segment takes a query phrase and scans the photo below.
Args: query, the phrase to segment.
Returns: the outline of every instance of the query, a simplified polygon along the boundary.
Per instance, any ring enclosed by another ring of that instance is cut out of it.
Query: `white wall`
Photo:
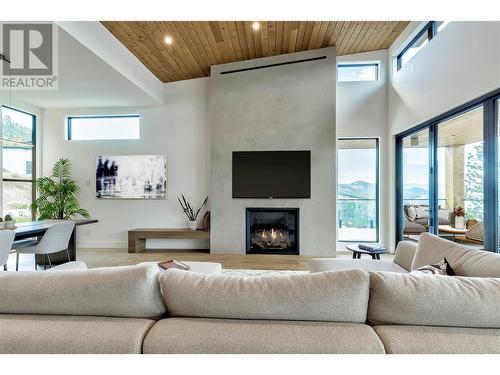
[[[89,210],[92,217],[99,219],[99,224],[79,228],[79,247],[126,247],[127,231],[137,227],[187,227],[186,219],[179,206],[176,197],[183,193],[196,204],[201,203],[205,196],[209,194],[209,131],[207,123],[207,98],[208,80],[204,78],[168,84],[165,85],[166,104],[158,107],[134,108],[47,109],[43,111],[43,164],[42,169],[44,174],[49,174],[53,163],[60,158],[69,158],[73,165],[73,176],[78,182],[81,188],[80,199],[81,206]],[[95,157],[100,154],[116,155],[139,154],[158,154],[167,155],[167,200],[95,200]],[[65,117],[69,115],[102,114],[128,114],[137,112],[141,117],[141,139],[120,141],[65,141]],[[151,248],[202,248],[208,245],[202,241],[152,241],[147,245]]]
[[[451,22],[423,48],[400,70],[390,69],[389,102],[389,127],[392,135],[423,122],[493,90],[500,86],[500,22]],[[411,23],[389,49],[390,60],[398,53],[415,30],[417,23]]]
[[[390,176],[389,185],[391,189],[389,197],[390,227],[390,241],[394,245],[395,231],[395,139],[394,135],[421,123],[500,87],[500,22],[451,22],[400,70],[396,71],[391,67],[389,71],[388,104],[388,129],[390,142]],[[412,21],[389,49],[389,61],[394,64],[395,57],[405,44],[415,33],[420,24]]]
[[[380,188],[380,195],[379,199],[380,211],[379,229],[380,233],[380,244],[386,244],[389,229],[388,224],[387,195],[389,188],[387,181],[388,140],[387,135],[387,50],[380,50],[371,52],[340,56],[337,57],[337,63],[376,62],[380,64],[379,80],[364,82],[337,82],[337,111],[336,115],[337,137],[372,137],[379,138],[380,162],[379,180]]]

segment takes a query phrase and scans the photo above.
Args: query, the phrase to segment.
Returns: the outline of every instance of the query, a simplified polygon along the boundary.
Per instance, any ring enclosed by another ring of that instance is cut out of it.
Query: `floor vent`
[[[321,60],[325,60],[327,56],[319,56],[321,57],[317,57],[305,59],[290,61],[280,63],[270,64],[252,67],[232,70],[220,72],[220,75],[230,74],[248,71],[255,70],[264,69],[272,67],[287,65],[296,64],[313,61]]]

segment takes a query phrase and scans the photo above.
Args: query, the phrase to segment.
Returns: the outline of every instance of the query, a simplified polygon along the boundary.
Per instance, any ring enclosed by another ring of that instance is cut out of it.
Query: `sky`
[[[347,67],[343,67],[338,69],[338,81],[342,82],[343,81],[368,81],[377,80],[377,67],[375,66],[351,67]]]
[[[429,171],[429,150],[426,148],[405,148],[403,151],[403,182],[405,187],[411,187],[416,186],[428,189]],[[438,186],[439,198],[445,198],[445,152],[444,148],[438,148]]]
[[[349,184],[356,181],[365,181],[374,184],[376,183],[376,149],[339,149],[338,156],[338,183],[343,184]]]

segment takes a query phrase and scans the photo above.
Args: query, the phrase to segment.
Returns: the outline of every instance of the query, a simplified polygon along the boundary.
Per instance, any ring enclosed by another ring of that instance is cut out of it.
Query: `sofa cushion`
[[[500,255],[485,251],[476,250],[436,236],[429,233],[422,233],[420,237],[416,253],[412,265],[412,270],[428,264],[439,263],[445,256],[458,276],[485,277],[493,277],[500,278]]]
[[[410,235],[411,234],[419,234],[427,231],[426,227],[424,225],[414,222],[406,221],[404,227],[404,234]]]
[[[16,315],[0,314],[0,354],[120,354],[125,353],[130,354],[141,353],[143,339],[155,321],[144,319],[95,317],[81,316],[29,315]]]
[[[151,267],[127,266],[56,272],[8,272],[0,273],[0,313],[8,314],[81,315],[147,318],[159,317],[165,314],[166,310],[162,300],[158,279],[159,272],[157,266]]]
[[[263,277],[234,277],[222,275],[206,275],[174,269],[170,269],[161,274],[160,279],[164,300],[169,312],[173,316],[248,319],[329,321],[365,323],[369,292],[369,274],[360,270],[351,270],[310,274]]]
[[[500,354],[500,329],[459,328],[455,327],[402,326],[375,326],[374,329],[384,345],[385,349],[388,354]]]
[[[384,272],[371,272],[370,277],[370,298],[368,312],[368,320],[375,324],[425,325],[434,326],[448,326],[482,328],[500,328],[500,320],[497,315],[500,310],[500,279],[486,278],[473,278],[415,274],[404,274]]]
[[[403,268],[408,272],[411,272],[411,267],[415,253],[417,248],[417,244],[413,241],[400,241],[397,246],[394,256],[393,262]]]
[[[177,353],[206,354],[236,353],[247,354],[262,353],[266,354],[279,353],[349,353],[384,354],[383,345],[371,327],[363,324],[289,321],[236,320],[206,319],[172,318],[159,321],[152,328],[146,337],[143,347],[144,353],[159,354]]]
[[[311,273],[330,271],[334,271],[350,269],[359,269],[367,271],[378,271],[399,272],[404,273],[409,272],[397,264],[388,261],[368,259],[347,259],[325,258],[314,258],[309,261],[309,269]]]

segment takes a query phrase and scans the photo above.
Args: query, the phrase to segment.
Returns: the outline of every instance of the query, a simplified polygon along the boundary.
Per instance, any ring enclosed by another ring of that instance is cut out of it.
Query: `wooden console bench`
[[[202,230],[191,230],[187,228],[165,229],[167,228],[140,228],[128,231],[128,253],[135,253],[145,251],[146,239],[197,239],[210,240],[210,233]]]

